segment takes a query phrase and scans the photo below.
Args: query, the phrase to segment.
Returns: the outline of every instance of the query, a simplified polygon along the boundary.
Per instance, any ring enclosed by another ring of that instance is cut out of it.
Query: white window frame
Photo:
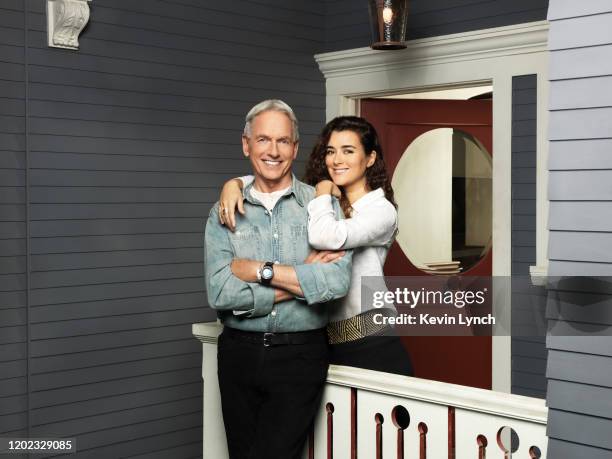
[[[548,220],[547,184],[548,138],[548,21],[539,21],[515,25],[410,41],[406,50],[398,51],[373,51],[369,47],[319,54],[315,58],[326,80],[326,116],[328,120],[336,116],[358,114],[360,98],[492,84],[493,88],[493,264],[493,276],[511,276],[511,170],[512,76],[537,74],[537,113],[536,266],[531,267],[532,276],[545,276],[547,272]],[[494,391],[511,392],[511,338],[507,336],[493,336],[492,387]]]

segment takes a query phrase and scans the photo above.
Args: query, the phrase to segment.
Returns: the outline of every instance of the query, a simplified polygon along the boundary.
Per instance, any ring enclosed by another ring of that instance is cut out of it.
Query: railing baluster
[[[383,424],[384,420],[383,416],[379,413],[375,414],[376,430],[376,459],[383,459]]]
[[[404,406],[398,405],[392,409],[391,415],[393,424],[397,427],[397,459],[404,459],[404,433],[405,429],[409,426],[410,422],[410,415],[407,409]]]
[[[536,446],[531,446],[529,450],[530,459],[540,459],[541,457],[541,453],[540,449]]]
[[[357,459],[357,388],[351,388],[351,459]]]
[[[426,436],[428,431],[428,427],[424,422],[420,422],[418,426],[419,436],[419,459],[427,459],[427,445]]]
[[[486,459],[486,448],[488,444],[488,442],[487,438],[483,435],[478,435],[477,439],[478,449],[478,459]]]
[[[448,459],[455,459],[455,450],[456,446],[455,441],[455,407],[448,407]]]
[[[327,420],[327,459],[333,459],[333,420],[334,406],[331,402],[326,404]]]

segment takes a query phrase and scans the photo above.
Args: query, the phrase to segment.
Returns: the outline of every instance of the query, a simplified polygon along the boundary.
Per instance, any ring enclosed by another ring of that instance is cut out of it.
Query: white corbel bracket
[[[53,47],[71,49],[75,50],[79,48],[78,38],[80,34],[89,20],[90,14],[88,2],[92,0],[47,0],[48,36],[48,46]]]

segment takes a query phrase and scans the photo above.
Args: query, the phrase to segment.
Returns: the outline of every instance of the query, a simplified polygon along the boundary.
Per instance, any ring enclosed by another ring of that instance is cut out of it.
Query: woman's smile
[[[325,163],[330,177],[336,185],[344,188],[347,193],[358,190],[363,192],[367,191],[367,183],[365,175],[367,168],[373,164],[375,159],[375,153],[369,152],[366,153],[358,134],[352,131],[344,130],[346,131],[333,131],[329,139],[326,150]]]

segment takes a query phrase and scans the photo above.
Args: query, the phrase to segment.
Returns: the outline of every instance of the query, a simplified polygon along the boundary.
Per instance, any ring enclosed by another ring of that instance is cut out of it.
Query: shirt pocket
[[[291,224],[289,229],[291,237],[288,243],[288,248],[287,252],[289,255],[290,262],[293,264],[302,264],[310,252],[310,247],[308,243],[308,229],[306,224]]]
[[[250,225],[243,225],[230,234],[230,241],[235,253],[236,257],[251,259],[261,259],[262,255],[262,238],[260,230],[258,227]]]

